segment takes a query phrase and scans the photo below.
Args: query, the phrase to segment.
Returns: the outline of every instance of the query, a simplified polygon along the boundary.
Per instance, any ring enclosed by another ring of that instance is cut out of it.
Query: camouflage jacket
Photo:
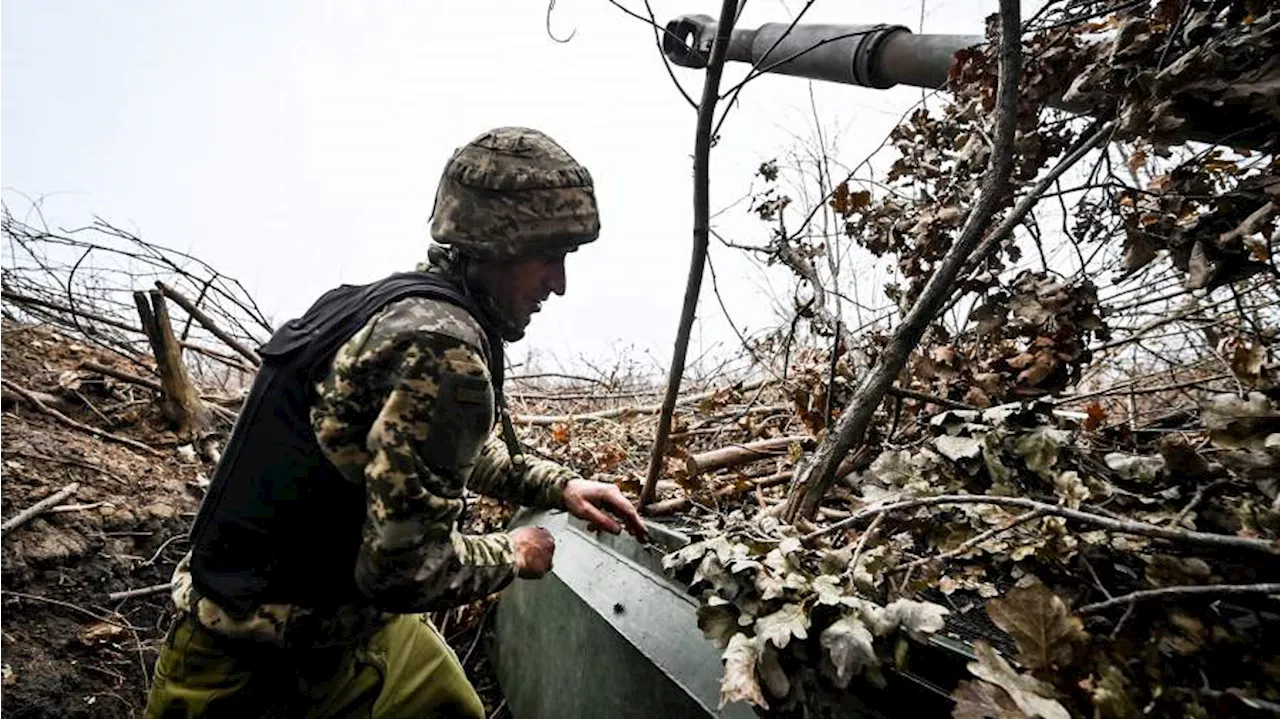
[[[194,612],[206,626],[227,635],[258,638],[289,645],[313,645],[339,642],[373,631],[393,613],[416,613],[460,605],[499,591],[515,577],[514,551],[508,534],[463,535],[455,525],[464,507],[464,489],[538,508],[562,508],[562,488],[576,474],[559,464],[526,455],[526,472],[514,473],[506,446],[493,432],[497,414],[482,327],[465,310],[444,301],[412,297],[387,306],[337,351],[311,412],[312,427],[326,456],[350,481],[366,484],[366,519],[355,571],[356,584],[369,599],[368,605],[346,607],[325,618],[305,607],[264,605],[247,620],[235,620],[205,598],[193,602],[187,557],[176,568],[173,597],[179,608]],[[298,627],[325,636],[299,637]]]

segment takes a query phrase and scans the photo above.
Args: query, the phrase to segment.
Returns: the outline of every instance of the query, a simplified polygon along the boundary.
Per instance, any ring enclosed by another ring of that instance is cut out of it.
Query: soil
[[[151,391],[77,369],[86,359],[137,375],[145,372],[126,358],[67,339],[42,326],[26,326],[5,322],[0,337],[3,353],[1,370],[6,381],[57,399],[55,409],[71,419],[154,447],[154,454],[68,426],[5,389],[0,444],[2,475],[0,512],[5,520],[75,481],[79,489],[54,512],[48,512],[4,533],[2,551],[2,654],[0,705],[6,717],[141,717],[158,648],[174,615],[167,591],[110,602],[110,593],[168,583],[174,566],[188,549],[187,533],[213,466],[167,430]],[[472,605],[435,617],[460,656],[468,655],[467,670],[490,710],[501,709],[502,697],[476,634],[483,628],[484,606]],[[499,519],[492,511],[482,519]]]

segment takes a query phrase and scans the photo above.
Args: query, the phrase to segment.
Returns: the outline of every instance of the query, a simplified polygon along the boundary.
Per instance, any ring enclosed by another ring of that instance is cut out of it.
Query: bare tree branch
[[[711,129],[726,52],[737,8],[737,0],[723,0],[717,32],[704,81],[703,95],[698,110],[695,137],[694,167],[693,248],[683,307],[663,404],[651,451],[649,467],[640,499],[641,507],[653,500],[657,481],[662,469],[673,414],[682,379],[692,325],[695,317],[709,242],[709,164],[711,144]]]
[[[1113,607],[1132,604],[1136,602],[1157,599],[1166,599],[1171,597],[1188,596],[1237,595],[1246,594],[1280,594],[1280,583],[1261,583],[1244,585],[1208,585],[1176,586],[1137,591],[1121,596],[1079,607],[1077,611],[1082,614],[1092,613]]]
[[[1166,528],[1142,522],[1118,519],[1020,497],[985,495],[939,495],[865,508],[856,512],[848,518],[805,535],[803,540],[810,542],[821,536],[853,526],[869,517],[888,512],[945,504],[984,504],[1019,507],[1090,524],[1117,532],[1215,548],[1241,549],[1280,556],[1280,542],[1270,540]]]
[[[157,280],[156,286],[163,294],[183,308],[186,312],[206,329],[256,366],[261,365],[261,358],[252,350],[246,347],[219,327],[215,321],[197,307],[188,299],[171,287]]]
[[[1033,509],[1018,516],[1001,526],[992,528],[972,537],[953,549],[934,556],[925,557],[893,567],[887,571],[891,574],[909,570],[935,562],[942,562],[962,555],[974,547],[993,537],[1011,530],[1021,525],[1044,515],[1043,510]]]

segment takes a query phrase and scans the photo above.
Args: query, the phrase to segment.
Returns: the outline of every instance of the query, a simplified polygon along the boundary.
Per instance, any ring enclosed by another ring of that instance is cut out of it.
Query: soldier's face
[[[493,265],[485,272],[487,289],[511,323],[522,330],[528,326],[534,314],[538,312],[551,294],[564,295],[566,288],[565,263],[566,252],[556,254],[523,258]]]

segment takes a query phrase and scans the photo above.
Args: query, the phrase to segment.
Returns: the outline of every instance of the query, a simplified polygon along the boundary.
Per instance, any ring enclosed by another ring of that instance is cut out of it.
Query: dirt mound
[[[186,531],[209,468],[168,434],[149,391],[76,369],[86,360],[133,372],[137,369],[103,351],[72,342],[43,327],[6,323],[3,328],[3,372],[6,382],[0,449],[3,453],[3,515],[7,519],[74,482],[79,488],[54,509],[6,532],[3,541],[3,709],[10,716],[138,716],[144,703],[151,668],[169,616],[166,593],[111,601],[111,593],[167,583],[173,566],[186,548]],[[156,448],[150,452],[74,428],[19,396],[18,390],[32,391],[44,406],[73,420]]]
[[[4,532],[2,553],[3,613],[3,713],[15,717],[136,717],[142,714],[158,649],[174,614],[165,585],[189,545],[187,533],[214,466],[168,431],[151,390],[81,369],[87,361],[138,376],[149,373],[131,360],[69,339],[45,327],[5,322],[0,337],[3,347],[3,431],[0,435],[4,521],[8,522],[28,508],[74,483],[76,489],[51,509]],[[481,642],[488,604],[475,604],[439,613],[433,618],[459,654],[491,712],[503,701]],[[472,505],[471,522],[489,530],[500,526],[509,512],[487,501]],[[112,594],[151,588],[147,593],[112,599]],[[111,436],[72,426],[62,418]]]

